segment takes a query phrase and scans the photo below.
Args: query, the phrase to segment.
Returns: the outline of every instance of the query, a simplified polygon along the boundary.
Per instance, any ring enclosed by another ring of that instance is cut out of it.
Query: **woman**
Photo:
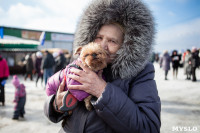
[[[198,68],[199,64],[199,58],[198,54],[199,54],[196,47],[192,47],[191,56],[190,60],[191,64],[191,68],[192,66],[191,70],[192,76],[192,81],[195,82],[197,81],[196,76],[196,68]]]
[[[168,71],[170,70],[170,66],[171,58],[167,50],[163,52],[163,56],[161,58],[160,63],[160,67],[162,67],[162,68],[165,72],[165,80],[168,80],[167,75],[168,77]]]
[[[186,76],[186,80],[190,80],[191,78],[191,72],[192,68],[190,58],[191,60],[191,53],[190,49],[187,49],[186,54],[184,60],[184,73]]]
[[[82,85],[72,85],[67,87],[70,89],[77,89],[86,91],[94,96],[91,102],[94,108],[92,111],[87,111],[83,102],[79,102],[77,106],[73,109],[71,115],[60,111],[59,109],[62,105],[62,100],[63,96],[67,92],[63,92],[65,81],[62,82],[58,90],[57,95],[53,95],[49,97],[45,104],[44,110],[46,115],[51,121],[56,123],[63,119],[61,132],[86,132],[84,133],[92,132],[109,133],[118,132],[125,133],[140,132],[153,133],[160,132],[160,112],[161,106],[154,77],[154,68],[152,64],[148,63],[151,52],[152,45],[154,34],[154,25],[152,17],[149,11],[141,1],[133,0],[128,0],[124,1],[118,0],[96,0],[91,3],[85,11],[77,28],[74,41],[75,47],[81,46],[93,41],[99,43],[108,53],[107,68],[103,70],[103,74],[105,77],[106,82],[101,78],[102,70],[97,74],[92,71],[81,63],[76,63],[84,70],[74,69],[76,68],[70,70],[77,75],[69,75],[69,77],[82,83]]]
[[[42,86],[43,78],[43,73],[41,73],[41,66],[42,58],[42,54],[39,50],[36,54],[36,61],[35,66],[37,75],[36,82],[36,86],[37,88],[37,83],[40,78],[41,78],[41,84]]]
[[[26,58],[26,72],[25,79],[26,81],[27,77],[30,77],[31,82],[33,79],[32,73],[33,73],[34,66],[33,65],[33,61],[31,57],[31,54],[27,54],[29,55],[26,55],[25,60]]]
[[[178,53],[177,55],[177,50],[174,50],[172,53],[171,59],[172,61],[173,75],[174,78],[177,79],[178,72],[178,68],[180,65],[180,61]]]
[[[4,58],[2,58],[1,54],[0,56],[0,101],[2,102],[2,106],[6,105],[5,104],[5,92],[4,88],[6,81],[10,74],[9,72],[9,68],[7,62]]]

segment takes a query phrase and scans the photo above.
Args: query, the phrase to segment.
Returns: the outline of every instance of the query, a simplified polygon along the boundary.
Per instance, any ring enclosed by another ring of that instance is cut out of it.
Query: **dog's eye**
[[[87,54],[83,57],[86,57],[90,54]]]

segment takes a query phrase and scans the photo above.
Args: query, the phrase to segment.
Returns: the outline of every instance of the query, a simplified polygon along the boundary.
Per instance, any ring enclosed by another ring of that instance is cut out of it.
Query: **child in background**
[[[19,80],[16,74],[15,76],[14,74],[12,82],[15,87],[15,98],[13,102],[15,103],[14,112],[13,118],[11,119],[16,120],[18,120],[20,116],[21,117],[23,118],[25,113],[24,106],[25,106],[26,98],[26,93],[24,84],[20,84]]]

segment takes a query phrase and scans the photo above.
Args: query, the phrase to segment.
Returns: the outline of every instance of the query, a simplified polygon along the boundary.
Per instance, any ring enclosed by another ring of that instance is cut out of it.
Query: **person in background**
[[[60,50],[57,57],[56,56],[55,63],[55,69],[54,73],[58,72],[60,70],[65,67],[66,67],[66,59],[64,55],[62,50]]]
[[[73,133],[139,133],[159,133],[161,124],[160,118],[161,104],[157,89],[156,82],[154,79],[155,71],[153,64],[149,60],[152,51],[153,41],[155,31],[154,26],[154,22],[151,13],[144,3],[140,0],[93,0],[89,6],[84,10],[76,30],[74,42],[74,50],[80,46],[84,46],[90,42],[94,42],[100,45],[106,51],[108,56],[106,59],[108,64],[106,68],[96,73],[78,61],[76,65],[81,67],[82,70],[74,68],[70,69],[71,74],[67,74],[69,78],[81,83],[81,85],[68,85],[65,79],[59,84],[57,94],[53,94],[47,98],[44,107],[44,112],[51,122],[57,123],[62,120],[62,126],[60,132]],[[62,104],[63,100],[65,94],[70,94],[63,90],[66,83],[69,90],[74,89],[87,92],[93,96],[90,102],[94,108],[90,111],[86,109],[83,101],[78,102],[77,106],[71,106],[74,101],[70,99],[68,103],[67,99],[63,101],[67,104]],[[70,113],[60,110],[60,107],[65,105],[69,107],[74,107],[69,109]],[[53,83],[52,86],[46,86],[49,87],[55,87]],[[105,80],[102,77],[104,74]]]
[[[11,119],[16,120],[20,119],[18,118],[20,117],[24,118],[25,111],[24,107],[26,102],[26,93],[24,84],[20,84],[20,82],[16,74],[15,76],[14,74],[13,78],[12,83],[15,87],[15,97],[13,101],[15,104],[13,118]]]
[[[36,64],[36,60],[37,56],[36,58],[36,53],[33,53],[31,56],[33,63],[33,67],[32,74],[35,75],[36,73],[36,67],[35,69]]]
[[[155,61],[158,63],[160,59],[159,58],[159,53],[156,53],[155,56]]]
[[[199,54],[198,55],[199,55],[199,66],[200,66],[200,47],[198,51]],[[200,67],[199,67],[200,68]]]
[[[151,63],[154,63],[155,59],[155,52],[152,52],[150,60]]]
[[[22,68],[22,75],[25,76],[26,72],[26,63],[25,59],[26,55],[24,53],[22,57],[19,62],[19,63]]]
[[[197,54],[199,54],[196,47],[192,47],[192,52],[190,60],[192,68],[192,81],[195,82],[197,81],[196,76],[196,69],[199,65],[199,55]]]
[[[25,80],[28,78],[26,77],[30,77],[30,80],[33,81],[33,75],[32,77],[33,73],[33,68],[34,70],[33,61],[31,55],[32,54],[27,54],[25,58],[26,71]]]
[[[43,74],[43,75],[45,82],[45,87],[48,79],[48,78],[52,76],[53,74],[53,69],[55,62],[55,61],[51,53],[48,53],[50,52],[46,50],[45,53],[44,57],[41,64],[41,71]]]
[[[191,72],[192,70],[190,58],[191,58],[191,53],[190,49],[187,49],[185,53],[184,60],[184,73],[186,76],[186,80],[190,80],[191,78]]]
[[[165,80],[168,80],[167,75],[168,77],[168,71],[170,70],[170,66],[171,58],[167,50],[165,51],[164,51],[162,56],[160,60],[160,66],[165,72]]]
[[[183,56],[184,56],[182,51],[180,49],[178,53],[179,59],[179,67],[182,68],[183,68]]]
[[[43,73],[41,71],[41,66],[42,58],[42,54],[39,50],[36,54],[36,60],[35,67],[37,75],[36,82],[36,88],[37,86],[38,81],[41,77],[41,86],[43,82]]]
[[[9,68],[7,62],[4,58],[2,58],[1,54],[0,57],[0,102],[2,102],[2,106],[5,106],[5,92],[4,88],[6,83],[7,78],[8,78],[10,73],[9,72]]]
[[[180,66],[180,57],[177,52],[177,50],[174,50],[172,53],[171,58],[173,71],[173,75],[174,79],[177,79],[179,64]]]

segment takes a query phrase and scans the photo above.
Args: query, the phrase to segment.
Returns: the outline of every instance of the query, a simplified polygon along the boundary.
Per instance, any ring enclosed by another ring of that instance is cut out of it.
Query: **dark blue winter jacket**
[[[161,104],[157,89],[156,84],[154,80],[154,73],[155,71],[153,65],[150,63],[146,65],[145,69],[138,74],[135,78],[123,79],[125,80],[118,79],[108,82],[104,92],[103,92],[102,96],[97,99],[95,98],[92,99],[92,103],[94,107],[94,111],[87,111],[84,106],[84,104],[80,102],[76,108],[71,116],[68,116],[66,122],[60,132],[75,133],[83,132],[86,133],[159,133],[161,124],[160,119]],[[45,104],[45,114],[51,121],[56,123],[63,119],[64,114],[61,114],[54,111],[52,104],[55,96],[50,96]],[[109,75],[105,75],[106,77]]]

